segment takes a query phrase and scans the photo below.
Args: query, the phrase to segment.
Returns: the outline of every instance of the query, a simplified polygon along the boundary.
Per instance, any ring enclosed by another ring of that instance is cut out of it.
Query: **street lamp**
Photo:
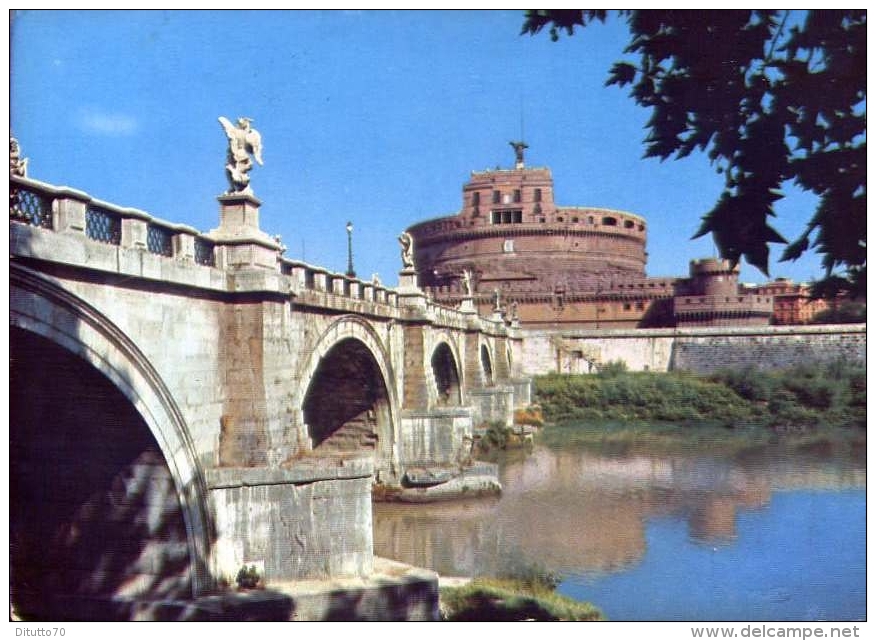
[[[347,268],[346,275],[351,278],[355,278],[356,274],[353,267],[352,246],[352,237],[353,227],[352,222],[347,221],[346,225],[346,229],[348,237],[348,264]]]

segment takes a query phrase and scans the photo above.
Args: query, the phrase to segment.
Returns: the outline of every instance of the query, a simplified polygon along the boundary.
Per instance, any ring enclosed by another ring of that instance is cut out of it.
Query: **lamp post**
[[[355,271],[353,267],[352,248],[352,237],[353,227],[352,222],[347,221],[346,225],[346,229],[348,237],[348,263],[347,267],[346,276],[353,278],[357,277]]]

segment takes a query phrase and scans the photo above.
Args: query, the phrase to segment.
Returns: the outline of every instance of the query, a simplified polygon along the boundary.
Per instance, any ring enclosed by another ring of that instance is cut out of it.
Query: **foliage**
[[[261,580],[261,578],[255,565],[251,565],[248,567],[244,564],[240,569],[236,577],[236,582],[239,589],[253,589],[259,587]]]
[[[866,421],[866,371],[863,366],[837,361],[832,363],[803,366],[783,371],[760,371],[753,368],[717,372],[707,377],[686,373],[630,372],[607,376],[553,374],[535,378],[535,397],[543,408],[546,421],[556,423],[571,421],[654,421],[692,423],[710,422],[730,427],[753,425],[806,427],[820,425],[865,427]]]
[[[537,584],[531,585],[510,579],[485,579],[479,578],[464,586],[452,588],[442,588],[440,594],[443,618],[452,621],[515,621],[526,620],[549,621],[595,621],[603,619],[602,613],[591,604],[576,601],[556,594],[551,587]]]
[[[508,442],[512,430],[501,421],[493,421],[489,423],[486,431],[482,437],[482,449],[488,450],[499,449],[504,449]]]
[[[742,418],[741,409],[745,403],[732,389],[705,379],[678,373],[627,372],[610,375],[551,375],[535,378],[536,399],[543,407],[547,421],[558,422],[573,420],[613,420],[702,421],[716,416],[729,423]]]
[[[825,310],[814,315],[810,322],[813,324],[833,324],[856,323],[862,323],[866,322],[866,303],[855,301],[845,301],[833,308]]]
[[[820,423],[848,424],[864,426],[866,419],[866,371],[864,367],[839,360],[824,364],[812,364],[781,371],[765,372],[750,368],[739,372],[725,371],[715,374],[712,379],[727,385],[746,399],[766,403],[772,424],[814,425]],[[746,397],[747,389],[756,391],[751,397]]]
[[[621,360],[614,361],[610,361],[599,366],[597,374],[603,377],[612,377],[627,372],[628,368],[625,361]]]
[[[544,422],[543,414],[540,407],[535,406],[531,406],[524,409],[518,409],[514,411],[514,425],[527,425],[537,427],[543,426]]]
[[[722,256],[736,263],[741,257],[768,274],[769,243],[788,243],[768,222],[775,202],[782,197],[781,186],[789,180],[820,199],[806,229],[785,250],[780,260],[793,260],[809,249],[821,254],[826,276],[813,288],[816,295],[831,297],[846,289],[854,294],[866,292],[866,10],[811,10],[799,15],[788,10],[620,10],[617,15],[627,22],[632,37],[624,53],[638,55],[638,64],[620,60],[611,69],[607,85],[629,86],[635,103],[650,109],[645,157],[680,158],[702,150],[725,178],[725,187],[712,211],[706,213],[695,238],[711,232]],[[535,35],[548,26],[552,40],[608,16],[605,10],[531,10],[526,12],[522,33]]]

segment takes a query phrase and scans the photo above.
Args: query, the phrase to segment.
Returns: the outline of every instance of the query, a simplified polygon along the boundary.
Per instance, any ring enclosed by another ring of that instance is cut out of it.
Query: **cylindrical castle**
[[[646,230],[645,219],[630,213],[608,209],[558,206],[554,203],[553,180],[549,168],[526,168],[522,163],[517,168],[473,172],[470,180],[463,188],[463,207],[459,214],[418,223],[408,230],[415,240],[416,264],[422,286],[446,295],[461,293],[460,278],[464,270],[472,270],[476,294],[491,294],[497,288],[504,293],[552,291],[558,286],[579,291],[597,288],[613,279],[644,278]]]
[[[691,261],[689,277],[648,277],[645,273],[647,228],[645,219],[632,213],[604,208],[559,206],[555,203],[553,178],[548,167],[527,167],[522,160],[525,143],[511,143],[517,153],[515,168],[474,172],[463,188],[463,208],[456,214],[418,223],[407,229],[414,243],[414,261],[419,284],[438,302],[454,306],[470,298],[482,316],[499,312],[507,320],[529,327],[576,327],[597,329],[727,324],[766,324],[770,319],[772,298],[745,291],[738,283],[738,267],[716,258]]]

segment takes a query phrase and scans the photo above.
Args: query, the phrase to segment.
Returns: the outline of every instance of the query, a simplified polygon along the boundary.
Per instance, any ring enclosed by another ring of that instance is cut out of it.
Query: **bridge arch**
[[[186,567],[172,566],[185,578],[187,589],[196,596],[215,587],[209,570],[211,547],[215,532],[208,506],[208,494],[186,423],[169,390],[143,353],[124,333],[96,309],[50,280],[13,263],[10,267],[10,332],[18,338],[17,353],[22,361],[28,356],[28,345],[41,354],[47,354],[95,386],[97,395],[113,407],[102,415],[114,417],[121,413],[131,421],[130,439],[147,444],[134,465],[111,481],[114,485],[106,490],[105,502],[110,495],[130,498],[136,491],[142,503],[138,518],[147,520],[149,535],[162,536],[161,524],[165,511],[181,519],[183,555]],[[117,585],[116,596],[161,596],[167,585],[165,581],[152,583],[153,589],[132,577],[128,583]],[[75,414],[87,403],[85,399],[58,398],[59,412]],[[140,552],[139,567],[149,564],[148,554],[155,552],[145,546]],[[36,368],[16,368],[12,369],[26,379]],[[78,434],[66,436],[77,446],[88,437]],[[160,500],[176,502],[177,508],[157,504]],[[64,389],[52,389],[45,392],[63,397]],[[83,425],[80,419],[72,418],[63,425]],[[161,478],[142,470],[165,470]],[[18,441],[27,440],[28,434],[17,429]],[[70,465],[88,464],[71,456]],[[49,416],[45,427],[59,423]],[[100,433],[91,438],[100,447]],[[113,616],[131,616],[119,609]],[[180,584],[177,577],[168,577],[169,582]],[[29,400],[24,398],[17,407],[23,407]],[[74,471],[67,477],[77,479]],[[149,490],[139,487],[150,483]]]
[[[480,359],[482,374],[485,387],[492,387],[495,383],[493,368],[493,359],[490,348],[483,341],[480,345]]]
[[[438,338],[431,353],[430,362],[436,400],[436,404],[440,406],[457,406],[463,404],[463,379],[460,359],[458,350],[452,340],[442,333]]]
[[[301,425],[314,450],[327,452],[374,450],[377,480],[384,480],[384,475],[394,476],[397,466],[397,446],[398,404],[394,370],[389,352],[374,327],[361,317],[346,315],[337,319],[323,332],[302,369],[296,406],[300,408]]]

